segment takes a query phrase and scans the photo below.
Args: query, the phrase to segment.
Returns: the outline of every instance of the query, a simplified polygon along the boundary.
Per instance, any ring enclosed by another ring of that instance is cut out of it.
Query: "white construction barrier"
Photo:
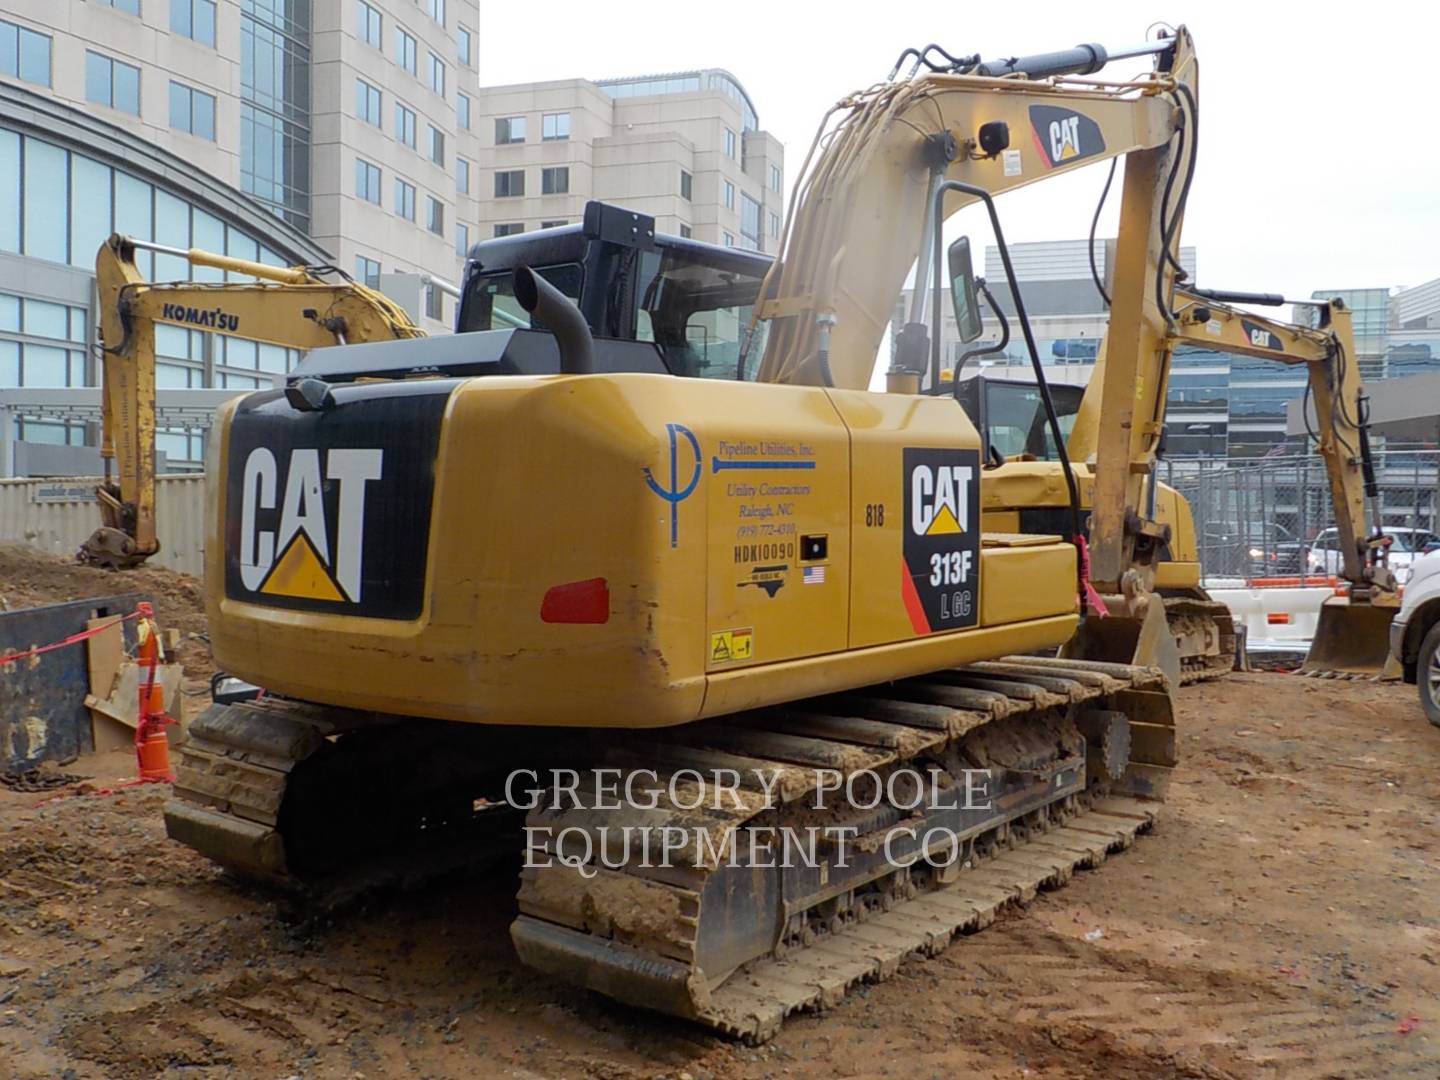
[[[1253,654],[1303,654],[1308,651],[1317,626],[1323,602],[1336,593],[1333,583],[1323,583],[1325,579],[1309,579],[1319,584],[1299,585],[1297,579],[1273,579],[1264,585],[1255,582],[1217,583],[1217,587],[1206,587],[1212,598],[1226,604],[1232,612],[1236,628],[1245,627],[1247,652]]]
[[[71,557],[101,522],[94,492],[96,478],[63,478],[59,479],[0,479],[0,541],[25,543],[60,556]],[[161,549],[146,565],[159,566],[195,575],[202,574],[205,527],[205,476],[172,474],[156,477],[156,517]]]

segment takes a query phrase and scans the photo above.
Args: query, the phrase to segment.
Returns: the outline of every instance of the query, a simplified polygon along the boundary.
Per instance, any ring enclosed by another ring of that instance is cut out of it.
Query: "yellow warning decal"
[[[305,533],[301,531],[296,533],[295,537],[278,560],[259,591],[268,594],[345,603],[345,598],[328,574]]]
[[[753,656],[753,628],[741,628],[711,633],[709,657],[711,663],[723,663],[742,660],[750,660]]]

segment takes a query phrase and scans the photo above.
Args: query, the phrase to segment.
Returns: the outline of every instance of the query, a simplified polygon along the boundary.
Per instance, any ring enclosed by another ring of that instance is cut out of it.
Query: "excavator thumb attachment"
[[[1389,628],[1397,609],[1391,606],[1352,601],[1349,597],[1337,596],[1324,601],[1312,644],[1300,671],[1310,675],[1346,675],[1379,676],[1385,668],[1389,653]]]
[[[1164,672],[1172,690],[1180,685],[1181,667],[1180,656],[1167,619],[1163,602],[1158,595],[1151,594],[1142,601],[1133,613],[1125,598],[1118,596],[1104,596],[1108,614],[1103,618],[1091,615],[1082,622],[1074,635],[1060,650],[1060,657],[1158,668]]]

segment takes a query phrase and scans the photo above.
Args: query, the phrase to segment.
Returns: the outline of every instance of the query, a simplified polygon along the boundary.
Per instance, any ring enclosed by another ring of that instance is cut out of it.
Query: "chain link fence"
[[[1200,560],[1207,581],[1282,577],[1325,578],[1339,570],[1339,556],[1330,491],[1324,464],[1317,454],[1242,459],[1162,461],[1161,478],[1188,500],[1194,517]],[[1381,524],[1392,539],[1389,562],[1403,582],[1410,560],[1436,540],[1440,450],[1386,449],[1375,453]]]

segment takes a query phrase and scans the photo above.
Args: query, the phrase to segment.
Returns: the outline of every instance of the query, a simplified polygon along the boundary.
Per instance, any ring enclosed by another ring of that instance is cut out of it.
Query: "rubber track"
[[[1079,814],[1071,822],[961,874],[958,880],[917,897],[783,960],[764,959],[731,979],[711,995],[710,1011],[699,1019],[723,1032],[750,1042],[764,1041],[778,1032],[786,1016],[835,1006],[858,985],[886,981],[910,955],[937,956],[958,936],[989,927],[1006,907],[1031,901],[1039,890],[1063,887],[1077,870],[1097,867],[1109,854],[1131,847],[1137,834],[1153,826],[1157,804],[1119,797],[1100,800],[1093,810]]]
[[[1117,664],[1017,656],[806,703],[802,712],[772,710],[753,719],[729,717],[676,729],[666,741],[634,739],[614,761],[708,769],[737,767],[780,772],[779,810],[813,792],[818,769],[881,770],[935,750],[993,722],[1091,707],[1121,708],[1131,716],[1132,766],[1120,786],[1147,799],[1112,797],[1080,817],[959,874],[955,881],[858,920],[843,920],[839,934],[822,934],[804,948],[791,943],[783,958],[757,957],[721,980],[698,967],[702,891],[715,865],[698,843],[682,867],[624,866],[585,877],[558,862],[524,869],[512,937],[522,961],[548,973],[635,1004],[688,1017],[745,1041],[765,1041],[792,1012],[834,1005],[855,985],[888,977],[908,954],[943,950],[954,935],[987,926],[1004,906],[1032,898],[1038,888],[1064,884],[1076,868],[1095,865],[1151,824],[1175,759],[1173,718],[1160,671]],[[556,836],[566,829],[592,830],[619,825],[648,830],[707,828],[717,850],[757,815],[777,808],[758,795],[744,807],[685,810],[665,804],[644,812],[589,808],[532,811],[526,824]]]
[[[1182,658],[1180,680],[1182,686],[1221,678],[1233,671],[1236,642],[1232,612],[1221,602],[1184,596],[1164,598],[1164,603],[1167,619],[1172,622],[1178,617],[1198,618],[1213,624],[1218,641],[1218,652],[1216,656],[1196,657],[1189,660]]]

